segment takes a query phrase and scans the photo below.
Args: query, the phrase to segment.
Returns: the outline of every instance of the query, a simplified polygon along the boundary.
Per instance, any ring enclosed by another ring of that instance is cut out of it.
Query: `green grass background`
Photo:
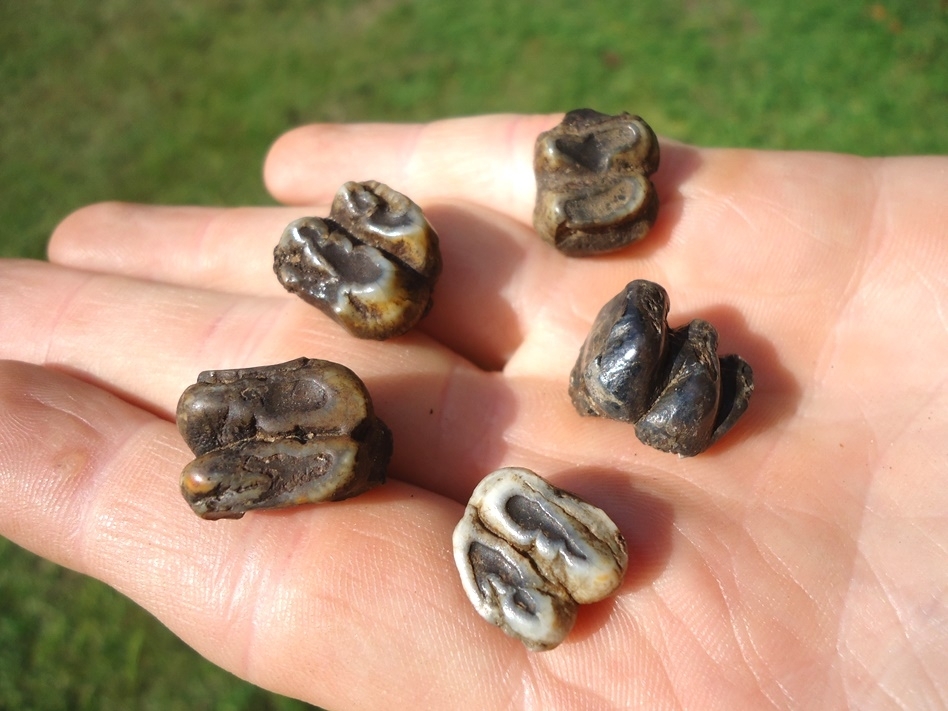
[[[673,0],[654,2],[627,0],[482,0],[464,3],[414,0],[211,2],[187,0],[1,0],[0,22],[0,255],[42,258],[49,232],[70,211],[89,202],[116,199],[160,203],[267,204],[259,172],[267,146],[280,132],[306,121],[419,121],[466,113],[558,111],[582,106],[642,114],[660,134],[699,144],[840,151],[876,155],[948,153],[948,12],[944,0],[795,0]],[[145,612],[103,585],[52,565],[0,538],[0,709],[292,709],[309,707],[247,685],[199,658]]]

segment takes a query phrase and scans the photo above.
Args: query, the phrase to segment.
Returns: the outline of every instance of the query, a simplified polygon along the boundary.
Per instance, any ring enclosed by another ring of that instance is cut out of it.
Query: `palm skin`
[[[646,240],[610,257],[570,260],[541,242],[531,230],[533,139],[560,118],[493,116],[414,126],[310,126],[277,141],[265,165],[268,185],[279,201],[304,207],[225,209],[93,205],[67,218],[50,241],[50,263],[4,262],[0,268],[5,333],[0,383],[0,533],[51,560],[104,580],[145,606],[206,657],[255,683],[335,709],[396,707],[444,709],[755,708],[936,708],[948,704],[948,367],[947,159],[936,158],[868,160],[844,156],[693,149],[665,141],[657,183],[662,205],[656,226]],[[389,483],[353,500],[212,523],[195,518],[178,493],[178,472],[191,457],[172,422],[177,398],[200,370],[281,362],[303,355],[343,362],[363,377],[396,441]],[[525,466],[607,510],[630,542],[630,572],[615,598],[584,608],[570,637],[554,651],[533,654],[480,619],[464,597],[450,554],[451,532],[476,481],[504,465]],[[599,307],[635,277],[656,280],[670,291],[672,327],[701,316],[718,326],[721,353],[738,352],[754,366],[756,389],[747,414],[721,442],[696,458],[682,459],[641,446],[627,424],[577,416],[566,393],[569,371]],[[419,202],[441,237],[445,265],[432,312],[412,334],[384,343],[356,341],[314,309],[284,292],[271,272],[271,250],[285,224],[301,214],[322,215],[339,184],[372,178],[385,182]]]

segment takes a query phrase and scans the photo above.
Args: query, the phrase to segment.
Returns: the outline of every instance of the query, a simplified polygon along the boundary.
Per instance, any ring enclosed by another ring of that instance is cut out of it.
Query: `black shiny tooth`
[[[669,371],[658,388],[658,395],[642,417],[635,424],[636,436],[644,443],[657,449],[684,456],[694,456],[709,446],[719,406],[720,392],[720,370],[716,353],[717,333],[711,324],[701,320],[696,320],[672,333],[668,353]]]
[[[737,355],[717,356],[718,333],[710,323],[698,319],[670,332],[667,327],[668,297],[663,287],[645,280],[635,280],[601,309],[580,352],[570,377],[570,395],[576,410],[585,416],[600,416],[633,423],[637,437],[644,443],[657,449],[688,457],[701,453],[730,429],[745,411],[754,388],[752,368]]]
[[[609,301],[600,311],[571,374],[571,393],[574,404],[583,414],[597,415],[634,423],[643,415],[654,398],[654,385],[663,368],[667,339],[668,296],[664,289],[658,284],[641,280],[632,283],[622,292]]]
[[[747,409],[749,404],[749,400],[754,389],[754,379],[752,367],[742,358],[734,353],[720,357],[721,371],[721,396],[719,409],[711,439],[711,443],[715,442],[730,430]]]

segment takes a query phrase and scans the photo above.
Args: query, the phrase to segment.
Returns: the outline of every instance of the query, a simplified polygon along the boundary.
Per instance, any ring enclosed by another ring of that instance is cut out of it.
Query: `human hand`
[[[659,220],[645,240],[609,257],[570,260],[531,233],[533,140],[560,118],[492,116],[417,125],[306,126],[279,139],[267,161],[266,183],[281,202],[309,207],[222,209],[102,205],[69,216],[51,239],[49,263],[5,261],[0,266],[0,311],[7,335],[0,376],[0,533],[45,557],[105,581],[142,604],[208,659],[259,685],[335,709],[401,706],[412,708],[895,708],[937,706],[948,700],[948,496],[946,492],[948,252],[944,240],[948,160],[939,158],[868,160],[845,156],[695,149],[662,141]],[[177,491],[179,471],[191,457],[173,424],[176,399],[201,370],[273,364],[304,355],[345,363],[363,378],[396,443],[388,484],[349,501],[207,523],[194,516]],[[574,632],[553,652],[531,653],[477,616],[461,589],[450,551],[452,530],[476,481],[503,465],[525,466],[608,511],[630,543],[629,573],[615,598],[581,609]],[[568,374],[598,309],[634,278],[652,279],[669,289],[672,327],[699,316],[718,326],[721,353],[738,352],[754,366],[756,389],[745,417],[718,444],[696,458],[682,459],[644,447],[627,424],[577,416],[567,395]],[[410,335],[384,343],[359,341],[280,286],[271,270],[272,249],[287,222],[303,214],[325,215],[333,192],[348,179],[380,179],[419,203],[440,235],[444,264],[432,311]]]

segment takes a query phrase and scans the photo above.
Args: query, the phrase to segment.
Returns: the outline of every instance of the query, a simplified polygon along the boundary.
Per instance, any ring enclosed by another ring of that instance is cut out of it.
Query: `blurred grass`
[[[869,2],[826,0],[672,0],[660,3],[483,0],[465,4],[420,0],[216,2],[110,0],[81,4],[70,0],[10,0],[0,4],[0,256],[42,257],[46,239],[59,219],[83,204],[106,199],[167,203],[267,203],[259,169],[268,144],[281,132],[304,121],[418,121],[453,115],[506,111],[559,111],[582,106],[640,113],[663,135],[704,145],[826,150],[875,155],[948,153],[948,11],[940,0]],[[200,660],[144,611],[100,584],[60,569],[0,539],[0,708],[286,709],[305,706],[261,691]]]
[[[0,538],[0,709],[116,710],[190,711],[194,709],[284,711],[307,708],[305,704],[276,696],[237,679],[201,659],[137,605],[94,580],[85,578],[31,555]]]

